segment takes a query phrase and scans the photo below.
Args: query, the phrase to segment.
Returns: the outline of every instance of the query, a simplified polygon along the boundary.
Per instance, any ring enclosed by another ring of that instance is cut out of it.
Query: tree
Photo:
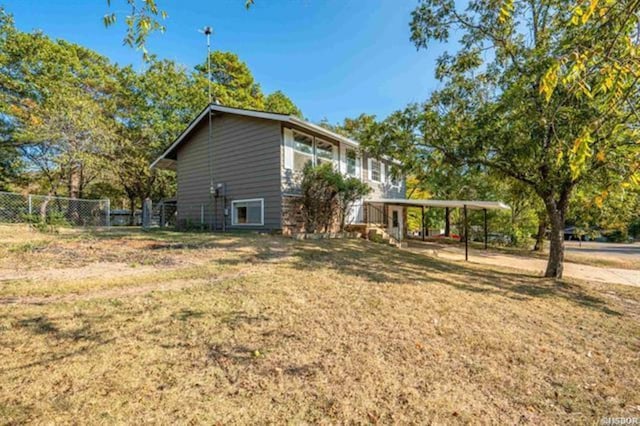
[[[371,189],[369,185],[354,177],[346,177],[338,173],[339,175],[336,180],[337,182],[337,203],[339,212],[340,228],[341,233],[345,231],[346,221],[348,214],[356,203],[357,202],[370,193]]]
[[[142,51],[144,60],[151,59],[146,48],[146,43],[150,35],[156,32],[163,33],[167,28],[161,23],[168,18],[167,12],[159,8],[157,0],[123,0],[129,8],[129,12],[125,16],[126,32],[123,41],[124,44]],[[106,27],[116,24],[119,14],[115,12],[104,14],[103,22]],[[255,0],[245,0],[245,6],[248,10]],[[112,0],[106,0],[108,7],[111,7]]]
[[[59,40],[52,40],[40,33],[23,33],[15,30],[11,16],[2,13],[0,20],[0,73],[2,81],[0,112],[6,125],[10,128],[6,142],[19,151],[26,167],[44,177],[48,193],[56,193],[61,185],[66,182],[68,196],[74,198],[80,197],[84,189],[99,173],[99,152],[113,135],[107,111],[110,105],[113,67],[106,58],[80,46]]]
[[[301,185],[302,196],[300,200],[301,212],[305,222],[305,231],[311,233],[319,231],[327,232],[333,224],[338,223],[341,233],[345,228],[347,215],[355,203],[370,192],[370,187],[359,179],[345,176],[327,163],[315,166],[310,163],[304,167]]]
[[[255,82],[253,75],[247,65],[235,54],[230,52],[215,51],[210,53],[211,79],[211,88],[213,100],[222,105],[233,107],[262,110],[264,109],[265,103],[264,97],[259,84]],[[196,66],[200,78],[205,80],[200,83],[205,91],[207,88],[206,84],[207,72],[207,62]]]
[[[288,97],[281,91],[279,90],[268,95],[265,100],[264,105],[265,110],[272,112],[294,115],[298,117],[303,118],[302,113],[289,97]]]
[[[418,151],[438,150],[452,163],[482,166],[528,185],[544,203],[551,227],[549,259],[545,277],[562,277],[564,255],[563,232],[571,195],[577,186],[587,183],[598,185],[605,175],[623,185],[640,185],[640,154],[638,148],[637,105],[640,73],[636,40],[639,3],[628,1],[599,3],[595,1],[583,2],[535,0],[488,3],[482,0],[472,0],[462,12],[452,0],[422,0],[412,14],[411,39],[418,48],[427,48],[431,41],[448,41],[450,33],[461,33],[460,50],[454,55],[445,54],[439,58],[436,77],[444,82],[444,88],[433,95],[423,110],[421,139],[413,147]]]
[[[301,183],[301,211],[305,224],[305,228],[306,232],[311,233],[318,231],[326,232],[330,227],[333,220],[339,188],[339,181],[342,175],[333,169],[331,165],[327,163],[316,166],[308,163],[303,170],[303,175]]]
[[[129,203],[132,222],[136,210],[148,196],[155,199],[167,197],[174,192],[175,180],[171,172],[150,169],[149,165],[173,140],[189,123],[206,102],[206,93],[196,76],[190,75],[185,68],[169,60],[159,61],[152,59],[146,71],[139,75],[129,67],[120,70],[118,74],[117,115],[119,142],[111,151],[104,153],[109,159],[110,169],[118,184],[122,189]]]

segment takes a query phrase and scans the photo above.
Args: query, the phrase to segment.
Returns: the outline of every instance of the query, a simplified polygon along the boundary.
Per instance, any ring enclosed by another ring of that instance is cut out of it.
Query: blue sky
[[[197,30],[206,25],[213,26],[212,48],[235,52],[247,63],[266,94],[280,89],[293,99],[309,120],[316,121],[326,118],[333,123],[364,113],[376,114],[380,119],[410,102],[423,101],[438,84],[434,77],[435,60],[443,50],[443,45],[426,51],[417,51],[409,39],[410,13],[417,4],[417,0],[258,0],[248,12],[244,7],[244,0],[157,0],[162,9],[167,10],[166,33],[154,35],[148,44],[148,49],[159,57],[171,59],[190,67],[206,58],[205,38]],[[16,26],[23,31],[42,30],[49,36],[68,40],[95,50],[120,64],[133,64],[138,70],[144,67],[140,53],[121,44],[124,31],[122,25],[106,29],[102,23],[102,16],[111,10],[117,12],[121,21],[128,9],[125,0],[111,0],[111,9],[105,0],[16,0],[12,1],[0,0],[0,4],[14,15]]]

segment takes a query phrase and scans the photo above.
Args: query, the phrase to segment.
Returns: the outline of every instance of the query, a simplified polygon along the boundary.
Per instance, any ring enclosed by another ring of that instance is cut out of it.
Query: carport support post
[[[466,203],[463,207],[464,215],[464,229],[465,249],[465,261],[468,261],[468,218],[467,211],[467,207]]]
[[[488,246],[488,233],[487,214],[487,208],[483,209],[484,217],[484,249],[487,250]]]
[[[423,206],[421,206],[421,212],[422,230],[422,241],[425,241],[425,207]]]

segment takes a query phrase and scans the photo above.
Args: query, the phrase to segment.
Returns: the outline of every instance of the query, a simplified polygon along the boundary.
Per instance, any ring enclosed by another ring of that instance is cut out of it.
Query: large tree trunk
[[[550,240],[550,246],[549,257],[545,277],[554,278],[562,278],[563,273],[564,251],[564,239],[565,215],[568,205],[568,194],[558,202],[551,198],[545,200],[545,204],[551,227]]]
[[[75,199],[80,197],[82,175],[80,166],[75,162],[71,164],[69,171],[68,184],[68,188],[69,198]]]
[[[78,199],[80,195],[81,187],[81,167],[77,162],[72,162],[69,170],[68,185],[69,200],[68,206],[67,217],[74,225],[83,225],[80,216],[80,207]]]
[[[544,245],[544,239],[546,232],[546,228],[547,224],[546,221],[546,217],[540,215],[538,222],[538,228],[535,245],[534,246],[533,251],[543,251]]]
[[[451,220],[450,219],[450,210],[447,206],[445,209],[445,225],[444,236],[446,237],[450,237]]]

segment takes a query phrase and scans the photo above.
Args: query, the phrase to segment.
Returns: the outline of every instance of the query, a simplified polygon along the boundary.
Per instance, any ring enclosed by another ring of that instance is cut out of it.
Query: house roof
[[[175,169],[175,156],[177,148],[198,124],[206,117],[208,112],[226,113],[262,119],[277,121],[293,125],[338,141],[357,147],[360,144],[356,141],[312,123],[309,122],[292,115],[263,111],[229,107],[215,104],[211,104],[202,111],[164,152],[151,164],[151,168],[158,168]]]
[[[483,209],[508,210],[512,209],[507,205],[498,201],[463,200],[445,200],[423,199],[381,199],[367,199],[366,202],[373,203],[381,203],[412,206],[415,207],[420,207],[461,208],[465,206],[470,209],[483,210]]]

